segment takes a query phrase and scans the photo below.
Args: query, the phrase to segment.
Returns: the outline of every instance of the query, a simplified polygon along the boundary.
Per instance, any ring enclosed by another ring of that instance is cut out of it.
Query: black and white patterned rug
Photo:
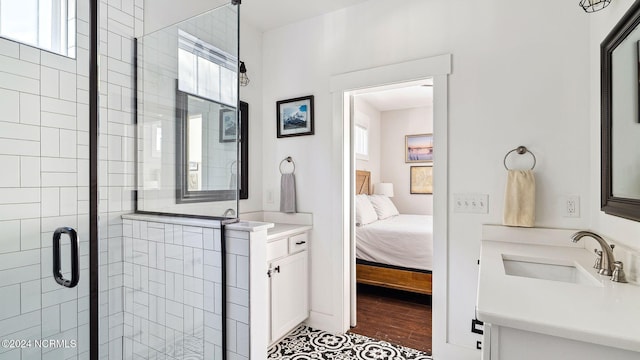
[[[423,352],[382,341],[375,340],[361,335],[349,333],[337,335],[307,327],[302,325],[270,348],[268,352],[268,359],[289,360],[305,360],[309,359],[320,360],[432,360],[431,356]]]

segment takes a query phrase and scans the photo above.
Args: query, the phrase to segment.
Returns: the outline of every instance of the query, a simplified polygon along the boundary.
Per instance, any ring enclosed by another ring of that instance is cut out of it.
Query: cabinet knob
[[[301,245],[306,243],[306,241],[299,241],[294,244],[298,245]]]
[[[273,270],[275,272],[280,273],[280,266],[276,266]]]

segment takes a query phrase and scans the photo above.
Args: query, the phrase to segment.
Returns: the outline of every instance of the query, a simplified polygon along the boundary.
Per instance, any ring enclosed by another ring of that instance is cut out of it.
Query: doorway
[[[351,239],[352,259],[351,267],[356,269],[351,281],[357,283],[351,285],[351,332],[419,350],[431,355],[431,307],[433,251],[433,78],[362,89],[352,92],[350,106],[352,136],[351,151],[353,155],[355,185],[350,197],[355,206],[355,223],[351,223],[355,236]]]
[[[333,201],[339,205],[334,214],[336,222],[342,225],[334,228],[333,233],[335,237],[341,240],[338,274],[340,278],[340,309],[340,328],[344,331],[350,330],[352,301],[352,288],[355,284],[351,275],[355,273],[355,262],[351,261],[352,257],[351,240],[356,234],[351,225],[355,220],[355,205],[350,198],[356,181],[352,175],[355,171],[355,158],[351,151],[352,132],[349,112],[344,109],[349,109],[350,97],[359,90],[373,87],[433,79],[433,102],[434,146],[439,150],[434,153],[434,163],[441,164],[433,175],[434,190],[433,203],[434,213],[441,214],[433,224],[433,294],[432,298],[433,314],[432,320],[433,334],[433,354],[445,354],[450,348],[447,338],[448,282],[448,224],[447,220],[448,208],[448,168],[447,164],[448,150],[448,76],[451,72],[452,58],[450,53],[431,57],[351,72],[331,77],[330,86],[333,99],[333,127],[343,135],[334,137],[332,158],[340,174],[339,190],[333,194]]]

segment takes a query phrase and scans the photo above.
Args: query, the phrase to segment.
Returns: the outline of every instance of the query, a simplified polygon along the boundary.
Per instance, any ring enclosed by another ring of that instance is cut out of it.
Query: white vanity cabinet
[[[483,341],[482,360],[594,360],[608,359],[623,360],[636,360],[640,358],[640,353],[597,344],[580,341],[507,327],[489,324],[485,323]]]
[[[292,233],[287,236],[270,239],[267,244],[267,259],[269,282],[268,288],[270,332],[267,343],[271,344],[278,340],[309,317],[309,277],[308,248],[309,238],[308,231],[299,233]]]
[[[476,309],[477,318],[485,323],[482,348],[482,360],[597,360],[606,359],[625,360],[640,359],[640,312],[638,306],[640,287],[637,283],[613,283],[608,276],[600,276],[593,267],[594,259],[592,247],[586,248],[584,240],[574,244],[571,239],[576,230],[566,229],[515,228],[492,225],[483,225]],[[573,271],[571,276],[562,276],[562,271]]]

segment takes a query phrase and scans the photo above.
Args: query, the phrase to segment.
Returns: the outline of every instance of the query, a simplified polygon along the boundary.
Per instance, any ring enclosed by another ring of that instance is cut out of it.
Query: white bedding
[[[404,267],[431,271],[433,264],[433,239],[432,235],[433,223],[433,217],[429,215],[417,215],[401,214],[396,216],[356,228],[356,258],[373,262]]]

